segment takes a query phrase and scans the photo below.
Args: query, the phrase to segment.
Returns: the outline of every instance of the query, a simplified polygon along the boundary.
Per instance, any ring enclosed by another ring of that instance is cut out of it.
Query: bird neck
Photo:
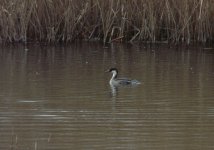
[[[117,78],[117,72],[115,71],[112,72],[112,77],[110,81],[110,82]]]

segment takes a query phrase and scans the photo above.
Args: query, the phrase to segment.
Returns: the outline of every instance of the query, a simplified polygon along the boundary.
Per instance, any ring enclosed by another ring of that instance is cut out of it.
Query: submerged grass
[[[55,42],[70,42],[74,40],[102,40],[104,43],[116,41],[147,41],[154,42],[161,41],[178,43],[179,42],[184,42],[188,43],[193,42],[202,42],[213,41],[214,33],[214,5],[213,0],[159,0],[133,0],[131,1],[123,0],[45,0],[0,0],[0,42],[27,42],[32,41]]]

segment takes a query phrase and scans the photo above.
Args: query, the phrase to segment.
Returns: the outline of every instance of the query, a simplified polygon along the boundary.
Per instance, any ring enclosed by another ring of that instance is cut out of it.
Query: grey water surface
[[[84,43],[65,46],[42,46],[36,45],[20,46],[5,46],[0,48],[0,150],[59,150],[84,149],[89,150],[114,149],[128,150],[132,149],[157,150],[210,150],[214,148],[214,49],[207,49],[196,47],[169,47],[162,45],[147,46],[139,45],[132,45],[112,44],[107,48],[95,43]],[[142,84],[135,87],[112,87],[108,84],[111,74],[104,72],[111,67],[118,67],[120,77],[126,77],[139,80]]]

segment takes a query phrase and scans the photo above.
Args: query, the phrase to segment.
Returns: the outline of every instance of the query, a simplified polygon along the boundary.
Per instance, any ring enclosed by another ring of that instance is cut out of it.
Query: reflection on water
[[[2,47],[0,51],[0,149],[73,149],[162,149],[166,150],[177,149],[200,150],[213,149],[214,127],[214,103],[213,99],[214,77],[214,51],[209,49],[191,48],[166,48],[163,46],[154,46],[150,47],[127,45],[112,45],[107,49],[98,44],[89,44],[86,43],[69,46],[56,46],[52,47],[42,46],[28,46],[28,50],[21,46]],[[113,87],[109,85],[110,74],[104,72],[106,69],[115,66],[121,71],[121,75],[141,80],[142,84],[136,87]]]
[[[118,87],[113,85],[114,84],[110,84],[111,91],[112,97],[115,97],[118,91]]]
[[[116,97],[118,92],[119,92],[119,89],[122,88],[135,88],[139,86],[140,86],[140,84],[130,85],[117,85],[111,84],[109,85],[111,90],[111,95],[112,97]]]

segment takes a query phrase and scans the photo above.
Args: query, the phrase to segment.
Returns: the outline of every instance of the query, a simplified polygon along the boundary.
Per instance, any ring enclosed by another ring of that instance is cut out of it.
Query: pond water
[[[54,149],[58,150],[71,149],[118,149],[175,150],[187,149],[190,150],[207,150],[214,149],[214,56],[214,50],[195,47],[168,47],[164,45],[155,45],[151,46],[139,45],[128,45],[114,44],[107,47],[94,43],[84,43],[65,46],[49,46],[29,45],[28,47],[20,46],[13,46],[1,47],[0,52],[0,149],[9,150],[43,150]],[[112,74],[104,72],[111,67],[118,67],[120,77],[126,77],[139,80],[142,84],[135,87],[111,87],[108,82]]]

